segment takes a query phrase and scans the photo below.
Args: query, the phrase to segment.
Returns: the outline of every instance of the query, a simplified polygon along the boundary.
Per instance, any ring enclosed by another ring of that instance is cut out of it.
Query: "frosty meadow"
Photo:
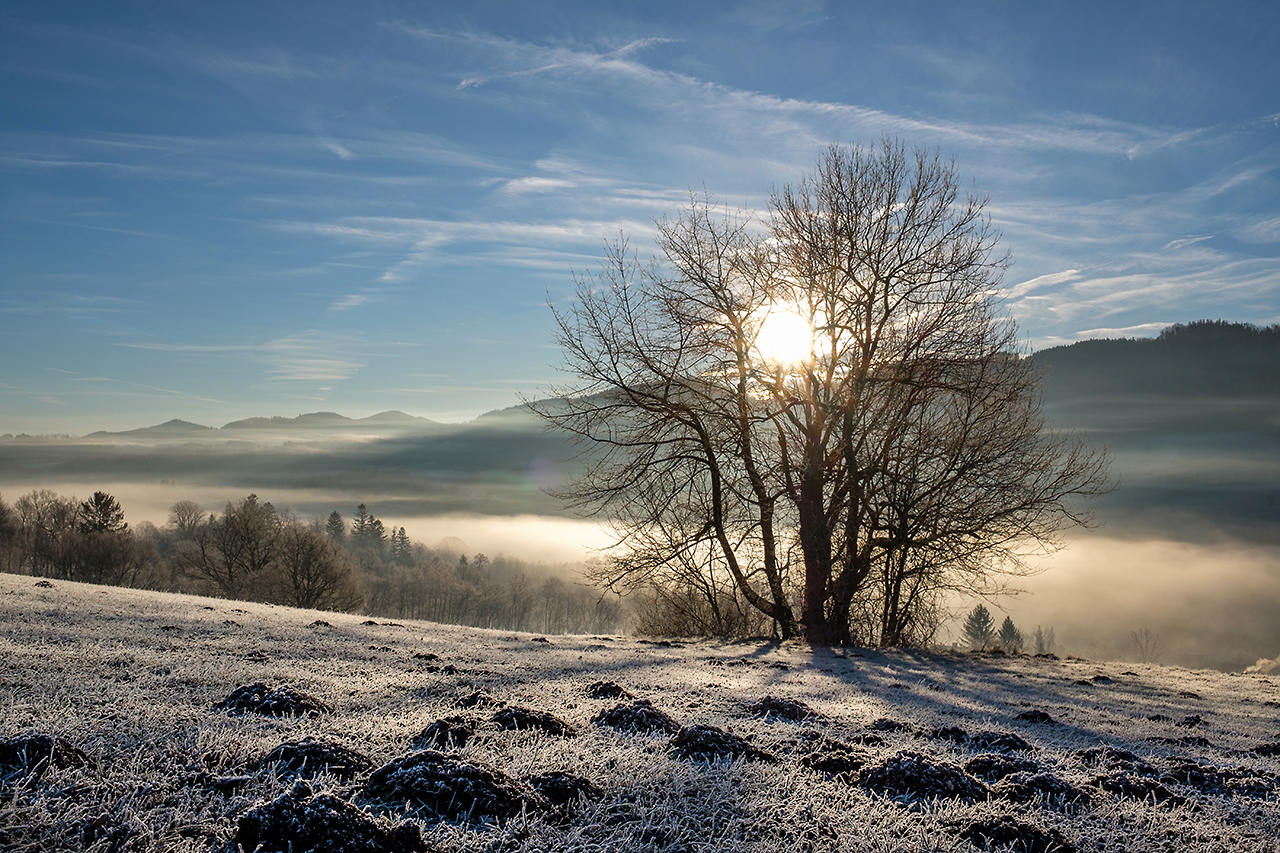
[[[660,641],[608,636],[534,636],[73,583],[0,574],[0,619],[5,667],[0,678],[0,767],[5,793],[0,812],[0,845],[14,851],[261,850],[722,851],[1274,851],[1280,847],[1280,689],[1269,677],[1073,659],[813,648],[794,642]]]

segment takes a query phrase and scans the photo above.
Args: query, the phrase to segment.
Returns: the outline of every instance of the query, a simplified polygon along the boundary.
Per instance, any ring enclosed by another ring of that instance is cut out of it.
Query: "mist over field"
[[[1266,365],[1280,363],[1272,336],[1256,335],[1246,341],[1206,339],[1201,335],[1157,341],[1094,341],[1043,351],[1033,356],[1045,371],[1046,415],[1065,426],[1079,427],[1113,453],[1112,473],[1118,488],[1095,503],[1098,528],[1069,531],[1065,550],[1035,562],[1041,573],[1010,582],[1026,593],[989,602],[1030,636],[1037,626],[1054,629],[1059,651],[1100,659],[1134,659],[1131,634],[1144,628],[1157,635],[1160,662],[1234,670],[1280,655],[1280,380]],[[117,496],[134,526],[143,519],[163,527],[170,505],[192,499],[212,511],[252,493],[305,517],[350,512],[360,502],[393,527],[404,526],[412,539],[433,547],[447,536],[462,540],[462,549],[551,564],[579,563],[609,543],[608,535],[595,521],[578,519],[547,493],[578,470],[578,450],[519,406],[459,424],[442,424],[393,412],[358,420],[330,413],[251,419],[213,428],[177,422],[120,433],[96,433],[78,438],[11,437],[0,440],[0,494],[10,501],[38,487],[83,497],[101,488]],[[939,640],[959,638],[957,622]],[[974,602],[956,601],[957,612]]]

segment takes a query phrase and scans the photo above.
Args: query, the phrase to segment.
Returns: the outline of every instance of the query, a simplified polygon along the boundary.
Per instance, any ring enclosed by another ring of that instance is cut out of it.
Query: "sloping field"
[[[616,851],[962,851],[975,850],[1272,851],[1280,848],[1280,689],[1266,677],[1073,660],[860,650],[815,651],[797,644],[655,643],[620,637],[516,635],[420,623],[372,623],[360,617],[0,575],[0,848],[7,850],[224,850],[236,843],[265,850]]]

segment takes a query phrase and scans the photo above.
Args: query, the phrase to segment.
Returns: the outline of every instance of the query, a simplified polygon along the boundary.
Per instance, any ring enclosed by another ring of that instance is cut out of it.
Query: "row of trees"
[[[753,631],[762,621],[782,635],[822,644],[917,645],[929,642],[945,616],[942,601],[956,593],[993,594],[1001,576],[1025,571],[1024,555],[1054,549],[1062,528],[1089,520],[1074,500],[1107,491],[1106,460],[1080,437],[1045,424],[1037,377],[996,297],[1007,260],[979,198],[963,194],[953,164],[888,139],[876,148],[829,148],[810,175],[776,192],[765,220],[715,211],[708,200],[695,200],[677,219],[657,223],[658,257],[643,264],[622,239],[609,248],[599,273],[579,278],[575,301],[556,313],[566,372],[576,378],[551,401],[530,403],[537,413],[584,444],[590,465],[561,495],[571,507],[614,523],[618,538],[609,558],[596,563],[595,580],[610,587],[645,592],[661,617],[706,633]]]
[[[464,555],[411,542],[403,527],[389,529],[361,503],[349,524],[336,510],[326,519],[305,520],[250,495],[213,514],[191,500],[174,503],[163,529],[144,521],[131,530],[115,497],[99,491],[84,503],[41,489],[19,498],[12,506],[0,498],[0,570],[41,577],[213,595],[317,609],[355,611],[396,618],[414,618],[492,628],[557,633],[611,633],[621,630],[625,615],[617,597],[564,581],[572,568],[531,566],[515,558]]]
[[[98,490],[86,501],[60,496],[49,490],[36,490],[16,500],[12,507],[0,498],[0,570],[37,576],[69,578],[94,583],[133,585],[146,575],[155,561],[155,551],[144,537],[136,536],[125,521],[123,511],[114,497]]]

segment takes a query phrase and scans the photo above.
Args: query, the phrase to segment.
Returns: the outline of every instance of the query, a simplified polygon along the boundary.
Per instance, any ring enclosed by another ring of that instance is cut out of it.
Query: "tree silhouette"
[[[963,636],[973,649],[985,650],[992,642],[995,637],[995,625],[986,607],[978,603],[969,613],[963,626]]]
[[[211,582],[221,593],[230,598],[241,598],[247,595],[250,585],[274,569],[279,550],[279,534],[282,522],[271,503],[260,503],[255,493],[236,503],[228,503],[221,518],[212,518],[198,529],[192,540],[181,544],[175,553],[175,561],[186,572]]]
[[[1000,647],[1006,652],[1012,654],[1020,654],[1024,644],[1024,637],[1013,621],[1010,616],[1006,616],[1001,626],[997,636]]]
[[[328,517],[325,524],[325,530],[330,540],[336,544],[342,544],[346,539],[347,534],[345,520],[335,509]]]
[[[124,531],[127,527],[124,517],[124,513],[117,500],[112,495],[96,490],[90,499],[80,504],[80,517],[78,527],[82,533],[114,533]]]
[[[180,539],[191,539],[200,525],[204,523],[207,514],[199,503],[188,500],[183,500],[175,503],[171,506],[168,517],[168,522]]]
[[[575,302],[556,313],[567,372],[579,380],[534,410],[596,451],[585,474],[558,493],[570,506],[613,523],[617,544],[595,578],[616,588],[645,588],[691,566],[700,573],[721,565],[737,594],[777,624],[783,638],[800,634],[813,643],[870,642],[893,646],[927,641],[936,629],[947,592],[988,592],[993,574],[1024,572],[1026,551],[1055,547],[1060,529],[1088,519],[1072,502],[1105,491],[1105,460],[1076,437],[1047,427],[1041,415],[1038,378],[1023,358],[1013,322],[1001,316],[993,296],[1006,262],[980,199],[962,196],[954,167],[937,155],[885,140],[878,148],[829,148],[808,177],[775,193],[767,223],[715,212],[708,201],[694,201],[678,219],[658,222],[660,258],[642,265],[622,239],[609,248],[600,273],[579,279]],[[786,361],[765,345],[771,316],[797,315],[810,331],[801,357]]]

